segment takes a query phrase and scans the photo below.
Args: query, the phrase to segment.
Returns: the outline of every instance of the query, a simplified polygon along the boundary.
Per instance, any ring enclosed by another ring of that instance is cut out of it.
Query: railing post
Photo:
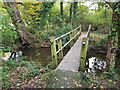
[[[58,41],[58,50],[62,48],[62,40],[60,38]],[[62,50],[57,54],[59,55],[59,59],[62,59],[63,57],[63,50]]]
[[[78,38],[78,34],[75,39],[75,43]],[[79,32],[76,30],[75,33],[75,35]]]
[[[71,33],[70,34],[70,40],[71,40],[73,36],[73,32]],[[71,48],[73,44],[73,39],[70,43],[70,48]]]
[[[79,30],[78,28],[79,31],[77,32],[80,32],[79,36],[80,34],[81,36],[81,24]]]
[[[88,44],[88,40],[90,39],[86,38],[84,38],[83,37],[82,42],[81,54],[80,59],[80,70],[84,71],[85,69],[85,63],[87,50]]]
[[[57,66],[58,64],[57,59],[56,48],[56,44],[55,37],[53,35],[51,38],[50,36],[51,46],[51,53],[52,57],[53,67]]]

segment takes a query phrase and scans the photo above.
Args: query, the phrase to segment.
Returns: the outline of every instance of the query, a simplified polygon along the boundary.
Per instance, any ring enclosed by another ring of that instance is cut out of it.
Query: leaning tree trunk
[[[22,19],[20,15],[20,13],[18,9],[16,1],[14,0],[14,2],[7,2],[7,0],[3,0],[3,1],[8,12],[11,17],[12,20],[14,25],[15,25],[17,31],[20,37],[20,42],[21,40],[20,44],[25,45],[33,45],[34,41],[34,39],[31,34],[31,33],[27,31],[25,24]]]

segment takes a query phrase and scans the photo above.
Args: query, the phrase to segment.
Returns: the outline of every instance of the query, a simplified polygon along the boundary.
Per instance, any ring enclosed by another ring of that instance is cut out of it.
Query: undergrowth
[[[52,69],[48,68],[49,66],[49,65],[45,67],[42,66],[36,62],[32,61],[22,61],[24,60],[18,61],[18,62],[12,59],[10,59],[6,61],[2,61],[0,64],[0,67],[2,67],[1,72],[2,70],[2,78],[1,76],[2,82],[0,82],[0,85],[1,83],[3,89],[6,88],[11,88],[22,87],[20,86],[22,82],[23,83],[30,80],[38,75],[42,75],[41,76],[46,73],[50,71]]]

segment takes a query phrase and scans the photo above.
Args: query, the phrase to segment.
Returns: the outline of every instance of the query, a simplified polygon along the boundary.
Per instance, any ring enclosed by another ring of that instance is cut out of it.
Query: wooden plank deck
[[[86,37],[86,33],[82,33],[76,42],[69,51],[63,59],[56,69],[56,70],[60,69],[61,70],[65,70],[69,71],[78,72],[78,71],[80,64],[80,56],[81,52],[82,38]]]

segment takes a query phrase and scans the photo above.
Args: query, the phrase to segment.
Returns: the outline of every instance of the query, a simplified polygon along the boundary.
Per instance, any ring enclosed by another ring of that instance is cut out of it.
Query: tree
[[[72,9],[73,3],[70,3],[70,12],[69,10],[70,14],[69,17],[70,15],[70,21],[72,25]]]
[[[77,12],[78,6],[78,2],[73,2],[73,14],[74,20],[73,18],[74,22],[73,26],[75,27],[76,26],[76,22]]]
[[[49,13],[51,9],[54,5],[55,2],[43,2],[43,6],[41,12],[40,16],[41,14],[41,21],[40,19],[41,25],[41,29],[43,29],[46,24],[46,21],[47,23],[49,16],[48,18],[48,14],[50,17],[50,13]]]
[[[115,66],[111,66],[115,63],[113,62],[118,62],[116,63],[118,67],[120,64],[120,60],[119,62],[120,58],[119,56],[120,54],[120,31],[119,24],[120,26],[119,20],[120,22],[120,16],[119,12],[120,8],[119,9],[120,5],[120,3],[119,5],[120,1],[118,2],[106,2],[111,8],[113,12],[112,15],[112,27],[110,31],[109,32],[110,36],[109,34],[108,43],[108,48],[107,55],[107,59],[110,65],[111,65],[110,68],[113,68]],[[116,51],[114,47],[116,47],[118,48]],[[116,45],[117,42],[117,46]]]
[[[61,25],[59,26],[62,26],[63,20],[63,2],[60,2],[60,8],[61,20]]]
[[[18,8],[21,14],[21,15],[27,26],[27,31],[28,29],[30,33],[31,32],[33,34],[34,34],[38,31],[39,31],[41,27],[40,28],[41,14],[42,12],[41,11],[43,6],[43,2],[23,2],[22,1],[23,5],[18,4]]]
[[[77,11],[78,6],[78,2],[72,2],[74,3],[70,3],[70,10],[69,13],[70,11],[69,17],[70,15],[70,21],[73,27],[75,27],[76,23]],[[73,15],[73,20],[72,18]]]
[[[60,2],[60,7],[61,17],[63,20],[63,2]]]
[[[16,30],[18,33],[20,37],[20,44],[25,45],[33,45],[34,44],[34,40],[30,32],[27,31],[25,24],[22,19],[19,11],[17,5],[16,1],[14,0],[14,2],[8,2],[7,0],[3,0],[5,7],[6,8],[8,12],[11,17],[12,21],[16,28]]]

